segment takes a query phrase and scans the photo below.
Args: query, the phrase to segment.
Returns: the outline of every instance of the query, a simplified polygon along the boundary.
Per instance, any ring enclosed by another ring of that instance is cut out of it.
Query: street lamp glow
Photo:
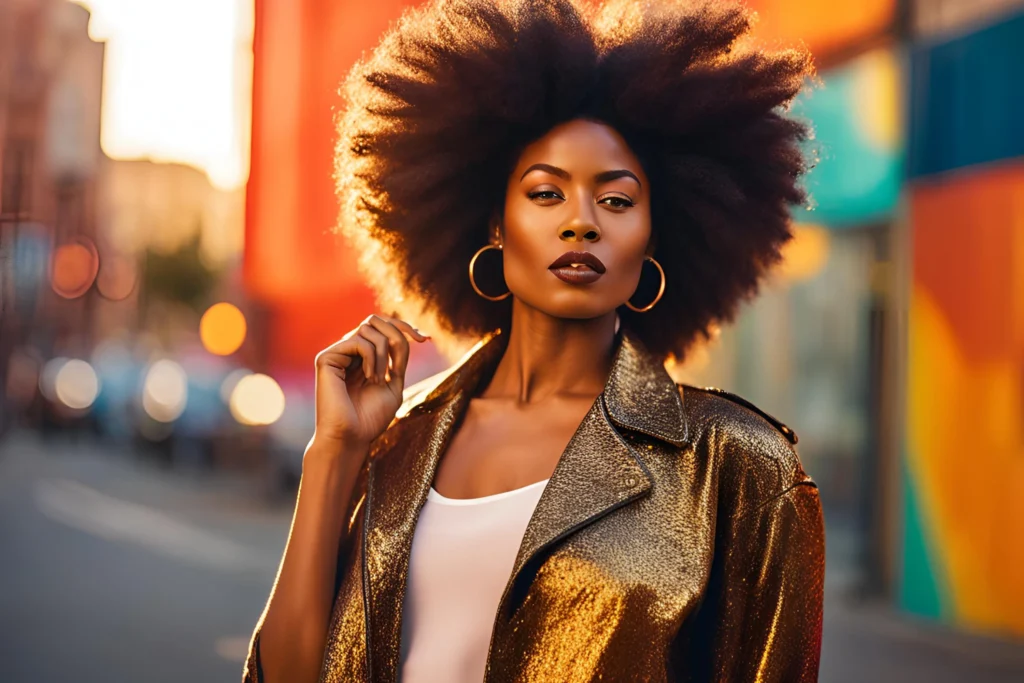
[[[242,312],[235,306],[229,303],[221,302],[210,307],[204,314],[200,322],[200,338],[205,348],[211,353],[216,355],[227,356],[237,351],[245,339],[247,330],[246,320]]]
[[[147,372],[144,382],[142,396],[142,407],[150,417],[159,422],[171,422],[177,419],[184,411],[187,401],[187,376],[183,368],[178,363],[164,358],[153,364]]]
[[[62,365],[56,375],[55,380],[55,395],[67,407],[77,410],[83,410],[89,408],[95,401],[98,395],[100,386],[98,376],[90,364],[84,360],[72,359]]]

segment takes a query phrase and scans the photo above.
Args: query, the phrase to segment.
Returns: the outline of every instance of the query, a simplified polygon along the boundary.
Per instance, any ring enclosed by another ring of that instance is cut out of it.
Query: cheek
[[[523,229],[519,226],[506,224],[504,239],[503,259],[505,279],[508,285],[514,292],[539,284],[538,273],[543,269],[549,264],[545,260],[550,250],[544,248],[543,242],[536,233]]]
[[[617,226],[618,230],[606,230],[603,238],[606,242],[607,250],[612,256],[617,274],[615,286],[632,292],[638,282],[647,248],[651,235],[650,218],[644,214],[639,214]],[[612,264],[607,263],[610,272]]]
[[[552,245],[557,239],[557,225],[547,226],[544,223],[545,216],[529,201],[516,198],[508,201],[506,205],[503,239],[504,247],[504,265],[506,281],[512,286],[519,282],[527,283],[531,280],[536,280],[538,268],[547,268]]]

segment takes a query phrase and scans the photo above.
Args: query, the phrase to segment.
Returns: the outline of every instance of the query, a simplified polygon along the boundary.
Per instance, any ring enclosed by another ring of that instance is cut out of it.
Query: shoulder
[[[684,384],[680,385],[682,391],[699,392],[724,399],[730,403],[718,401],[717,408],[726,413],[731,412],[733,417],[739,416],[749,418],[748,412],[770,424],[773,428],[777,430],[793,445],[798,444],[798,437],[794,430],[780,420],[746,399],[734,393],[715,387],[699,387]],[[743,410],[738,409],[730,404],[741,407]],[[715,398],[710,400],[712,404],[716,402]]]
[[[796,447],[798,438],[794,430],[777,418],[741,396],[715,387],[699,387],[681,384],[688,419],[693,424],[695,447],[702,450],[720,469],[721,485],[741,488],[747,497],[766,498],[786,490],[794,485],[814,482],[804,471]]]

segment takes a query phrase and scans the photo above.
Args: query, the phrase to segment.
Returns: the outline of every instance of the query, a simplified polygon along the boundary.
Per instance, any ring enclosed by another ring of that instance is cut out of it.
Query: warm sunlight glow
[[[114,158],[145,158],[186,163],[204,169],[215,185],[228,190],[245,182],[248,172],[248,148],[252,67],[253,0],[73,0],[91,11],[90,37],[106,43],[101,143],[105,153]]]

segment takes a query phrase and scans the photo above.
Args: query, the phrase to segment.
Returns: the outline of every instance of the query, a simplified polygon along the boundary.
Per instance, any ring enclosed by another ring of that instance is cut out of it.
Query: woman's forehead
[[[588,119],[575,119],[556,126],[524,149],[517,164],[516,180],[530,166],[537,163],[549,164],[565,170],[574,175],[581,172],[592,173],[621,168],[628,169],[639,175],[643,172],[639,160],[621,135],[609,125]]]

